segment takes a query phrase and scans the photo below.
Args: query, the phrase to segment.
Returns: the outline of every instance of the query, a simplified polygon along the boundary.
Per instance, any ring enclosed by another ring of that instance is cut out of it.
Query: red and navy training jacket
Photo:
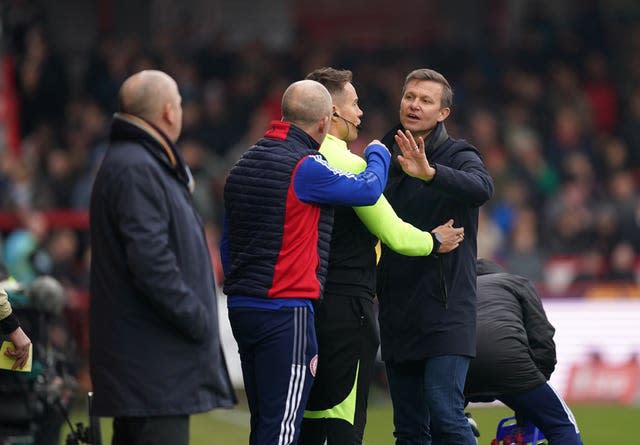
[[[338,171],[330,167],[318,152],[319,143],[296,126],[288,122],[274,121],[263,138],[247,151],[231,170],[224,188],[225,210],[225,232],[223,237],[222,252],[225,275],[224,292],[231,298],[296,299],[320,299],[326,275],[333,218],[332,205],[371,205],[378,199],[386,183],[390,155],[384,146],[374,145],[367,148],[368,168],[358,175]]]

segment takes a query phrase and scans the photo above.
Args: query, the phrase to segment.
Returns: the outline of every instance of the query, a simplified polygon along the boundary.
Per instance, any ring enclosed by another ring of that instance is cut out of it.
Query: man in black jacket
[[[308,445],[338,444],[358,445],[363,442],[369,386],[372,378],[379,341],[374,309],[376,260],[375,246],[378,239],[395,252],[411,256],[424,256],[437,253],[434,248],[433,235],[419,230],[399,219],[382,195],[374,205],[361,207],[336,206],[332,231],[327,276],[322,300],[315,312],[319,356],[317,372],[306,409],[299,444]],[[313,71],[306,77],[324,84],[331,95],[333,106],[330,129],[320,148],[320,152],[332,167],[353,173],[360,173],[366,166],[365,160],[349,151],[347,143],[357,139],[362,111],[359,107],[351,71],[324,67]],[[451,227],[452,222],[447,222],[434,230],[442,237],[439,253],[447,252],[458,246],[464,229]]]
[[[227,371],[220,341],[214,277],[202,223],[191,198],[192,178],[175,144],[181,131],[182,117],[181,99],[176,82],[164,72],[143,70],[127,79],[120,89],[120,112],[115,115],[111,126],[110,143],[94,183],[90,209],[90,226],[92,257],[90,283],[90,370],[94,390],[93,415],[113,417],[113,445],[141,443],[156,445],[187,445],[189,441],[189,415],[219,407],[233,407],[235,399]]]
[[[464,413],[464,382],[470,359],[475,355],[476,284],[476,264],[478,208],[493,194],[493,182],[476,148],[465,141],[450,138],[443,125],[451,110],[453,93],[448,82],[441,74],[429,69],[418,69],[408,74],[403,89],[399,113],[400,125],[390,130],[383,140],[395,155],[403,151],[391,167],[385,195],[400,218],[420,229],[430,231],[451,219],[465,230],[458,249],[446,254],[423,257],[404,257],[383,246],[378,272],[377,292],[380,304],[380,324],[382,357],[386,364],[388,381],[393,404],[396,445],[437,443],[463,445],[475,445],[475,440]]]
[[[484,259],[478,259],[477,284],[478,307],[477,322],[477,356],[470,364],[465,389],[465,396],[468,402],[488,402],[500,400],[514,410],[518,419],[531,421],[542,431],[550,444],[575,445],[582,444],[576,420],[564,401],[547,382],[555,368],[556,352],[553,338],[555,330],[548,320],[537,292],[532,283],[526,278],[508,273],[499,265]]]

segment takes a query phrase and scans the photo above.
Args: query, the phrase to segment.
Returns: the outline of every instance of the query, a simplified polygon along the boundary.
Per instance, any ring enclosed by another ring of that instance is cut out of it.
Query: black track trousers
[[[379,336],[372,299],[326,294],[316,311],[316,329],[318,341],[318,364],[317,371],[303,420],[299,445],[323,445],[326,439],[328,445],[349,445],[362,443],[364,432],[369,388],[373,375],[375,360],[379,344]]]

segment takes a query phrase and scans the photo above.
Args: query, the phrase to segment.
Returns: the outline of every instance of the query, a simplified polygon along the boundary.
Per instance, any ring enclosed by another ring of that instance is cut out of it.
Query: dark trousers
[[[531,421],[544,434],[550,445],[583,445],[574,415],[564,401],[547,382],[530,391],[500,396],[498,399],[515,411],[517,418]]]
[[[317,357],[317,344],[312,311],[305,307],[296,307],[277,310],[268,310],[248,308],[229,308],[229,318],[233,333],[239,348],[245,390],[251,415],[249,445],[287,445],[297,443],[304,409],[313,381]]]
[[[373,374],[379,339],[372,298],[361,298],[326,294],[316,312],[316,330],[318,338],[318,368],[305,413],[299,445],[323,445],[326,439],[328,445],[358,445],[362,443],[366,421],[366,413],[369,388]]]
[[[178,416],[138,417],[116,417],[113,421],[113,428],[112,445],[189,445],[189,415],[180,415]]]

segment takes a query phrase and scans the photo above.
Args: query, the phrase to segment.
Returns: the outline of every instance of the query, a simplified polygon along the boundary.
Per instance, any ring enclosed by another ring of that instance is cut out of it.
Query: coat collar
[[[263,137],[270,139],[285,140],[290,139],[295,140],[301,143],[305,146],[312,149],[318,150],[320,145],[317,141],[303,130],[291,122],[273,120]]]
[[[430,159],[434,152],[448,140],[449,138],[444,122],[439,122],[429,135],[425,141],[425,152],[428,159]],[[395,142],[394,136],[398,130],[404,131],[404,127],[400,124],[398,124],[385,135],[382,141],[390,150],[392,157],[392,164],[396,169],[402,170],[396,157],[401,154],[400,150]]]
[[[190,191],[193,192],[195,185],[193,177],[188,167],[185,163],[179,151],[173,142],[157,127],[143,119],[134,115],[126,113],[114,113],[111,129],[111,140],[128,139],[134,139],[145,140],[156,146],[160,150],[153,150],[151,153],[159,159],[174,171],[181,181],[185,183]],[[147,144],[142,144],[147,148]]]

